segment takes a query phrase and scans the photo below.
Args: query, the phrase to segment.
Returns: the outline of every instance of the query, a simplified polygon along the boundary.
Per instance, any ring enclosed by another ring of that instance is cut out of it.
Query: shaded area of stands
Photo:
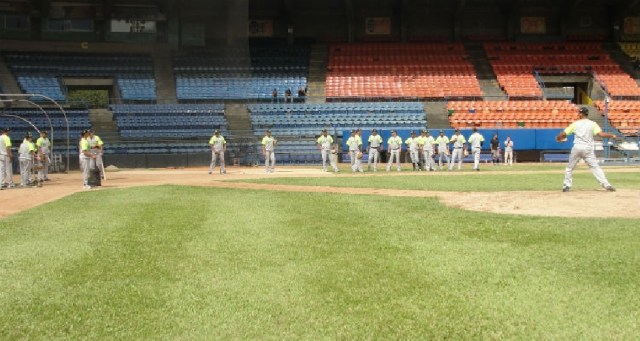
[[[473,65],[468,61],[462,44],[413,43],[403,44],[382,43],[378,44],[335,44],[330,46],[326,82],[327,99],[345,99],[361,97],[368,98],[434,98],[450,96],[467,97],[476,97],[482,95]]]
[[[592,74],[597,81],[614,97],[633,97],[640,96],[640,89],[634,79],[622,70],[619,64],[597,43],[489,43],[484,45],[486,53],[501,86],[508,95],[513,98],[542,98],[542,91],[534,74]]]
[[[249,99],[271,100],[273,89],[277,89],[278,97],[283,101],[285,90],[291,90],[294,99],[299,89],[306,89],[309,66],[310,50],[309,45],[289,46],[252,46],[248,49],[217,48],[213,50],[193,50],[174,57],[174,72],[176,76],[177,96],[179,100]]]
[[[537,127],[542,128],[559,127],[565,127],[576,119],[577,105],[566,101],[521,100],[523,101],[454,101],[448,102],[447,107],[451,126],[455,128],[472,127],[503,127],[507,128],[520,127]]]
[[[610,101],[607,108],[603,101],[597,101],[593,103],[599,111],[604,115],[606,110],[610,124],[626,136],[640,136],[640,101]]]
[[[59,101],[65,101],[65,92],[62,77],[87,78],[114,78],[121,92],[120,97],[125,100],[152,101],[156,99],[156,86],[153,68],[153,61],[150,56],[144,55],[109,54],[66,54],[14,52],[8,52],[3,54],[5,60],[15,76],[20,86],[25,93],[40,93]]]
[[[165,139],[204,139],[210,137],[215,129],[220,130],[223,135],[227,135],[227,122],[224,116],[224,106],[220,104],[183,105],[177,104],[158,105],[154,104],[126,104],[122,105],[112,105],[111,109],[116,120],[121,136],[126,139],[150,140]]]

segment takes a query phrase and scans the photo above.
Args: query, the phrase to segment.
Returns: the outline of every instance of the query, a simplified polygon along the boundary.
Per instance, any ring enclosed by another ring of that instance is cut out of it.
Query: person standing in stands
[[[278,91],[275,87],[272,91],[272,103],[277,103],[279,102],[278,97]]]
[[[363,172],[359,161],[359,157],[361,157],[361,147],[362,143],[359,139],[356,133],[356,130],[351,130],[351,135],[347,141],[347,145],[349,149],[350,158],[351,162],[351,168],[353,172]]]
[[[415,132],[411,130],[410,135],[410,136],[405,142],[408,151],[410,156],[413,168],[413,171],[420,170],[419,159],[419,138],[417,138]]]
[[[317,140],[317,145],[321,151],[322,161],[322,165],[323,171],[327,172],[327,161],[336,173],[339,172],[336,161],[334,156],[337,156],[337,150],[333,140],[332,136],[328,135],[327,129],[323,129],[321,136]]]
[[[395,157],[396,167],[398,172],[402,171],[401,170],[400,159],[400,155],[402,143],[402,138],[397,135],[397,130],[391,130],[391,136],[387,141],[389,158],[386,170],[390,171],[391,166],[393,163]]]
[[[496,135],[495,133],[494,135],[490,141],[490,146],[492,157],[492,163],[494,166],[499,164],[500,160],[500,144],[497,133]]]
[[[483,136],[478,132],[478,128],[474,126],[473,130],[473,134],[469,137],[468,141],[470,145],[474,160],[474,166],[472,170],[479,171],[481,148],[485,140]]]
[[[224,155],[226,151],[226,142],[225,137],[221,136],[220,131],[216,129],[214,133],[209,142],[212,152],[212,159],[208,173],[211,174],[215,168],[216,162],[219,158],[220,166],[220,174],[226,174]]]
[[[104,176],[103,153],[103,142],[99,136],[95,135],[95,131],[92,129],[90,129],[89,132],[88,140],[90,147],[91,152],[95,155],[95,165],[96,169],[100,172],[100,178],[104,180]]]
[[[458,161],[458,170],[461,170],[463,154],[463,148],[465,147],[466,139],[460,134],[460,130],[456,129],[453,136],[451,137],[450,142],[454,144],[452,153],[451,157],[451,161],[449,165],[449,171],[453,170],[456,160]]]
[[[271,130],[266,130],[266,134],[262,140],[262,146],[263,154],[265,158],[265,173],[273,173],[276,161],[275,156],[275,149],[277,141],[271,134]]]
[[[51,144],[48,138],[48,134],[46,130],[42,130],[39,137],[36,142],[36,146],[38,150],[38,154],[40,155],[38,162],[38,166],[41,167],[38,171],[38,181],[49,181],[48,174],[48,170],[50,163],[50,159],[51,149],[50,151]]]
[[[32,186],[31,177],[35,152],[35,147],[32,141],[32,134],[29,132],[27,132],[23,141],[19,148],[19,154],[20,170],[21,180],[20,187]]]
[[[449,138],[444,135],[444,131],[440,129],[438,138],[435,141],[438,147],[437,149],[438,159],[438,164],[441,171],[443,168],[443,158],[446,159],[446,164],[448,165],[450,161],[449,156],[450,153],[449,148]]]
[[[80,166],[82,171],[83,181],[83,189],[91,189],[91,186],[89,184],[89,179],[92,161],[95,160],[95,156],[90,149],[90,145],[88,140],[89,134],[89,130],[82,130],[82,137],[79,143],[80,155]]]
[[[0,136],[0,189],[9,188],[15,187],[13,180],[12,164],[11,141],[9,135],[10,129],[5,127]]]
[[[504,155],[504,161],[505,165],[509,164],[511,167],[513,164],[513,150],[514,144],[509,135],[507,138],[504,143],[505,148],[503,149],[505,150]]]
[[[289,88],[285,90],[285,103],[291,103],[292,99],[292,92],[290,88]]]
[[[368,139],[368,169],[371,169],[371,163],[373,159],[373,171],[377,173],[377,166],[382,145],[383,141],[381,136],[377,134],[377,130],[373,129]]]

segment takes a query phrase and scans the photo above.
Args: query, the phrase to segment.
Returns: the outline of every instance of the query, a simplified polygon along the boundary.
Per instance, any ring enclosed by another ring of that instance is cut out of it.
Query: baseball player
[[[339,172],[335,158],[337,157],[337,149],[334,143],[332,136],[328,135],[327,129],[323,129],[321,136],[317,140],[317,146],[321,151],[322,161],[322,165],[323,171],[327,172],[327,162],[329,162],[335,173]]]
[[[92,161],[97,157],[91,152],[90,145],[88,140],[89,136],[89,130],[82,130],[82,137],[79,143],[80,153],[80,159],[83,178],[83,189],[91,189],[91,186],[89,184],[89,179]]]
[[[435,171],[435,162],[433,158],[435,141],[428,130],[423,129],[421,133],[420,144],[422,148],[422,153],[424,162],[423,169],[429,171]]]
[[[271,134],[271,130],[266,130],[266,134],[262,140],[262,148],[263,154],[265,158],[265,173],[274,173],[275,162],[276,161],[275,156],[275,149],[277,141]]]
[[[379,158],[380,150],[382,146],[383,141],[381,136],[377,134],[377,130],[373,129],[368,139],[368,169],[370,169],[372,160],[373,160],[373,171],[377,173],[377,166]]]
[[[360,161],[359,156],[361,156],[361,146],[362,144],[361,139],[359,139],[355,130],[351,130],[351,135],[347,141],[347,145],[349,149],[349,151],[351,162],[351,167],[353,172],[363,172]]]
[[[9,135],[10,129],[5,127],[0,136],[0,189],[16,187],[13,182],[12,164],[11,141]]]
[[[514,144],[509,135],[507,137],[504,143],[505,148],[504,161],[505,165],[509,164],[511,167],[513,164],[513,150]]]
[[[19,156],[20,170],[21,180],[20,187],[26,187],[31,185],[31,174],[33,165],[33,161],[35,150],[34,146],[32,143],[32,134],[29,132],[27,132],[24,139],[19,148]]]
[[[580,108],[579,111],[580,118],[565,129],[555,138],[559,142],[565,141],[568,135],[574,135],[574,144],[570,154],[570,159],[565,171],[565,175],[562,192],[568,192],[572,185],[572,173],[576,165],[581,159],[585,161],[596,179],[607,191],[613,192],[615,189],[608,181],[604,173],[598,163],[595,155],[594,136],[596,135],[605,138],[611,138],[615,139],[616,135],[608,133],[602,131],[598,124],[588,119],[589,112],[587,108]]]
[[[450,155],[449,146],[449,142],[450,142],[448,137],[444,135],[444,131],[440,129],[439,135],[435,142],[437,144],[438,164],[441,171],[443,168],[443,161],[442,163],[443,158],[446,159],[446,164],[449,164],[450,160],[449,155]]]
[[[479,171],[481,148],[485,140],[483,136],[478,132],[478,128],[474,126],[472,135],[470,136],[468,140],[474,160],[473,170]]]
[[[410,136],[405,142],[405,143],[410,154],[411,162],[412,160],[413,171],[420,170],[419,157],[419,140],[416,136],[415,132],[411,130]]]
[[[37,149],[40,156],[38,159],[38,166],[41,167],[38,171],[38,181],[49,181],[48,174],[48,170],[50,163],[50,159],[51,149],[50,151],[51,144],[48,138],[48,134],[46,130],[42,130],[39,138],[37,139],[36,144]]]
[[[104,168],[102,156],[103,154],[103,142],[99,136],[95,135],[95,131],[92,129],[90,129],[89,132],[88,140],[90,147],[91,152],[95,155],[95,167],[90,167],[99,169],[101,179],[104,179]]]
[[[391,166],[395,157],[396,167],[398,172],[401,171],[400,160],[400,155],[402,143],[402,138],[397,135],[397,130],[391,130],[391,137],[387,140],[388,149],[387,153],[389,156],[388,165],[387,163],[386,172],[390,171]]]
[[[461,170],[463,155],[463,150],[465,147],[466,139],[460,133],[459,129],[456,129],[453,136],[451,137],[450,142],[454,144],[452,153],[451,157],[451,161],[449,165],[449,171],[453,170],[456,160],[458,161],[458,170]]]
[[[219,130],[215,130],[214,133],[209,142],[212,152],[212,159],[208,173],[211,174],[215,168],[216,162],[219,158],[220,166],[220,174],[226,174],[225,166],[224,155],[226,151],[226,142],[225,138],[221,135]]]

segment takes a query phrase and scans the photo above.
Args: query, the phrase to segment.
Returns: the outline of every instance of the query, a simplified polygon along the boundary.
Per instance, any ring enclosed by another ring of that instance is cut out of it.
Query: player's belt
[[[392,150],[399,150],[401,148],[392,148]]]
[[[453,149],[462,149],[462,147],[456,147]]]

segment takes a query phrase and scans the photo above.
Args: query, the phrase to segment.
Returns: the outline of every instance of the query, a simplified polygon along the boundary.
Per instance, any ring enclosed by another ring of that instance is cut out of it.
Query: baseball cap
[[[372,129],[372,132],[377,132],[377,129]]]
[[[353,134],[357,132],[355,131],[357,130],[353,129],[351,130],[351,134]]]
[[[579,113],[583,114],[584,115],[588,115],[589,111],[588,108],[584,107],[583,107],[579,109]]]
[[[3,132],[10,132],[10,128],[7,127],[3,129]]]
[[[422,129],[421,132],[421,133],[425,133],[428,131],[426,129]]]
[[[327,131],[326,127],[325,129],[322,129],[322,132],[327,132]]]
[[[215,131],[214,129],[214,134],[219,134],[220,132],[220,131],[216,129]]]
[[[397,133],[397,131],[395,130],[391,130],[391,133]]]
[[[439,130],[439,133],[444,133],[444,130]]]
[[[271,133],[271,131],[272,130],[268,129],[267,128],[266,133]]]
[[[410,133],[411,135],[415,135],[416,134],[415,131],[411,131]]]
[[[31,138],[32,136],[31,132],[26,132],[25,134],[25,138]]]

